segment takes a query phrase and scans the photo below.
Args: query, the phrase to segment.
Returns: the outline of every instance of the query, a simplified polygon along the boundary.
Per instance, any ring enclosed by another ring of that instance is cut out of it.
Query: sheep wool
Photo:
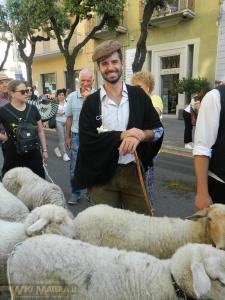
[[[171,277],[171,273],[175,280],[187,297],[206,299],[224,300],[225,290],[225,252],[207,245],[189,244],[183,247],[169,260],[161,260],[146,254],[94,246],[83,242],[55,235],[43,235],[28,239],[24,242],[16,246],[9,258],[7,268],[11,295],[12,299],[43,299],[47,299],[94,300],[180,300],[176,293]]]
[[[36,207],[49,203],[64,207],[66,207],[66,201],[64,197],[63,192],[59,186],[53,183],[51,183],[43,179],[36,174],[30,169],[25,167],[17,167],[10,170],[4,175],[3,180],[3,184],[6,189],[10,192],[17,196],[28,208],[30,211]]]
[[[27,217],[23,223],[11,222],[0,220],[0,285],[7,285],[6,274],[6,265],[7,259],[16,244],[22,241],[31,236],[37,235],[45,233],[51,233],[63,235],[74,239],[73,226],[73,220],[70,212],[63,208],[55,205],[48,204],[37,208],[32,211]]]
[[[29,212],[28,208],[24,205],[22,201],[15,196],[6,189],[4,187],[2,183],[0,181],[0,219],[9,221],[14,222],[22,222],[26,217],[29,213]]]
[[[160,258],[170,258],[175,251],[180,247],[188,243],[198,243],[213,244],[219,248],[225,249],[225,205],[219,204],[215,204],[203,211],[197,213],[190,218],[194,220],[183,220],[179,218],[157,217],[150,217],[126,210],[119,209],[104,205],[97,205],[90,207],[78,214],[74,221],[74,230],[76,238],[95,245],[113,247],[130,251],[138,251],[148,253]]]

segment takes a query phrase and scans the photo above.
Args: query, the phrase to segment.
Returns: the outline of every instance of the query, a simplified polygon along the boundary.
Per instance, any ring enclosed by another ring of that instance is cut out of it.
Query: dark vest
[[[212,156],[210,160],[209,169],[211,171],[215,174],[220,178],[225,181],[225,85],[223,85],[216,88],[219,91],[220,95],[221,109],[220,116],[218,133],[216,141],[212,148]]]

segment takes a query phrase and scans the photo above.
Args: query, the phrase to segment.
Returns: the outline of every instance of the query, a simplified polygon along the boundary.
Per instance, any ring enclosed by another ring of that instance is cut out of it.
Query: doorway
[[[176,107],[178,103],[178,95],[175,90],[175,84],[179,79],[179,74],[169,74],[165,75],[161,75],[161,93],[164,106],[163,113],[172,114],[176,114]]]

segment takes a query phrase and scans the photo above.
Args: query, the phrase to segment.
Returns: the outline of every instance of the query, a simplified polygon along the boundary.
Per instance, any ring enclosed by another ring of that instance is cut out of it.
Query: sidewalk
[[[184,156],[192,157],[192,152],[193,151],[184,149],[183,134],[184,136],[184,121],[182,120],[178,120],[177,116],[175,115],[163,115],[162,121],[164,128],[164,138],[162,148],[162,152],[164,152],[176,154]]]

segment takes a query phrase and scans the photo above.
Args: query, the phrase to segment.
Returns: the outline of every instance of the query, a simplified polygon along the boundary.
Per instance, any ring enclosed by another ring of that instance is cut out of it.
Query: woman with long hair
[[[0,140],[5,144],[5,151],[4,162],[2,170],[2,176],[9,170],[15,167],[28,167],[35,173],[45,179],[45,175],[43,165],[43,161],[47,161],[48,154],[45,135],[41,120],[41,117],[36,107],[27,103],[26,102],[28,95],[28,91],[26,83],[24,81],[16,80],[12,80],[8,86],[8,94],[10,103],[1,108],[0,109],[0,123],[2,123],[6,132],[5,134],[0,134]],[[37,131],[37,143],[34,145],[29,145],[29,150],[22,152],[18,151],[18,127],[22,122],[25,123]]]

